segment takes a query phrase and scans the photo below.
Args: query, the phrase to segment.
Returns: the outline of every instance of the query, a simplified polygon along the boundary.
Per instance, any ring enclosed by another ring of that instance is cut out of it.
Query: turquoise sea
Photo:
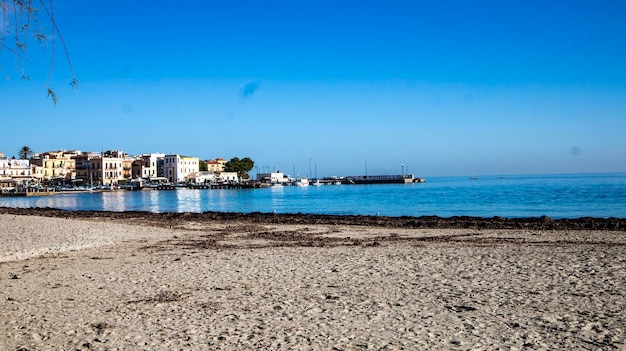
[[[332,185],[301,187],[290,186],[275,188],[251,189],[158,190],[100,192],[36,197],[0,198],[0,206],[25,208],[34,207],[46,207],[72,210],[139,211],[164,212],[260,212],[356,215],[412,216],[433,215],[444,217],[456,216],[503,217],[535,217],[546,215],[553,218],[608,217],[626,218],[626,173],[611,173],[607,174],[582,174],[487,176],[474,179],[467,177],[439,177],[427,178],[427,183],[363,185]]]

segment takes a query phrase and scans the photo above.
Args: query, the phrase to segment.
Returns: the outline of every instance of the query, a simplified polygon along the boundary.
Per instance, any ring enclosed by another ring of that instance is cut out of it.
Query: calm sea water
[[[224,189],[193,190],[189,189],[153,191],[68,194],[42,197],[0,198],[0,206],[25,208],[34,207],[47,207],[72,210],[140,211],[163,212],[201,212],[208,211],[231,212],[264,212],[291,213],[409,216],[435,215],[445,217],[464,215],[486,217],[535,217],[546,215],[553,218],[610,217],[626,218],[626,173],[599,174],[533,175],[481,177],[477,180],[466,177],[440,177],[428,178],[426,183],[365,185],[335,185],[232,190]]]

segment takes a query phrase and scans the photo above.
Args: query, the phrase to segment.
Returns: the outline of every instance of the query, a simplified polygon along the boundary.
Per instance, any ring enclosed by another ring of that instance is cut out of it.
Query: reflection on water
[[[173,192],[176,196],[175,201],[173,204],[176,208],[173,212],[202,212],[202,208],[200,200],[201,198],[201,191],[194,190],[190,189],[180,189]]]
[[[81,206],[75,194],[59,194],[61,195],[47,196],[25,197],[0,197],[0,206],[23,208],[29,208],[33,207],[40,208],[52,208],[73,209]]]
[[[152,191],[148,191],[142,192],[143,207],[148,211],[153,212],[159,212],[158,200],[159,198],[159,191],[154,190]]]
[[[205,211],[230,212],[228,208],[228,203],[229,203],[227,194],[224,189],[214,189],[216,190],[206,191],[204,195],[204,205]]]
[[[102,207],[109,211],[122,212],[127,210],[127,208],[125,192],[117,191],[111,192],[104,192],[100,193],[101,197]]]
[[[284,186],[272,186],[274,187],[270,187],[271,191],[270,196],[270,200],[272,212],[283,212],[284,201],[285,201],[284,197],[285,193],[284,190]]]

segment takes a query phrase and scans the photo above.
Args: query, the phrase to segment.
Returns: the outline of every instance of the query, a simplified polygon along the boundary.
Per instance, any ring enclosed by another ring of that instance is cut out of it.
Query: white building
[[[164,177],[168,179],[169,182],[184,182],[186,178],[190,175],[195,172],[199,172],[199,158],[192,157],[182,156],[178,154],[171,154],[169,155],[165,155],[163,165]]]
[[[138,178],[149,179],[154,178],[159,176],[158,169],[158,163],[160,159],[162,160],[165,156],[165,154],[159,153],[152,153],[150,154],[143,154],[133,161],[132,168],[132,174],[133,178]]]
[[[29,160],[19,159],[12,159],[0,158],[0,178],[11,179],[15,183],[26,183],[34,179],[33,165],[32,167]]]
[[[260,182],[269,183],[285,183],[289,181],[289,177],[280,172],[273,172],[271,173],[257,173],[256,180]]]
[[[0,178],[4,177],[8,178],[10,176],[9,171],[9,160],[2,156],[1,158],[0,156]]]
[[[200,171],[189,174],[188,179],[192,182],[197,184],[218,183],[238,183],[239,181],[237,172],[222,172],[204,171]]]
[[[9,159],[10,176],[14,178],[24,178],[32,176],[32,169],[30,165],[30,161],[22,159]]]
[[[228,172],[225,171],[221,172],[216,172],[217,180],[217,182],[226,183],[240,182],[239,181],[239,177],[237,172]]]
[[[215,172],[211,171],[198,171],[200,172],[195,172],[190,174],[188,177],[193,183],[200,184],[215,183],[216,181],[216,177]]]

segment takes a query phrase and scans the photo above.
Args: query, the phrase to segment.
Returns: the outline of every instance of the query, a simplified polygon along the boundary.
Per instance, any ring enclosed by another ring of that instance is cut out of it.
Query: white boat
[[[302,178],[298,178],[294,183],[295,186],[299,186],[304,187],[309,186],[309,182],[308,178],[304,177]]]
[[[317,179],[312,183],[311,184],[315,186],[320,186],[324,184],[322,183]]]

